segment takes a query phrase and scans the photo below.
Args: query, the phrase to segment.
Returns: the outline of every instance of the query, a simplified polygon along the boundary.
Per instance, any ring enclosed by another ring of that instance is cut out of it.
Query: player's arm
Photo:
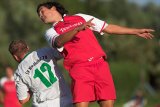
[[[83,24],[68,32],[64,34],[57,36],[53,45],[54,46],[58,48],[61,48],[65,43],[69,41],[79,32],[87,28],[92,26],[92,25],[91,21],[94,19],[90,19],[90,20]]]
[[[153,37],[154,36],[150,33],[154,31],[153,29],[143,29],[129,28],[116,25],[110,24],[102,30],[103,32],[111,34],[121,34],[119,35],[125,34],[130,35],[134,35],[147,39],[152,39]]]
[[[16,87],[16,94],[17,92],[18,99],[21,104],[24,104],[29,101],[30,97],[31,97],[31,93],[29,91],[29,87],[28,89],[27,84],[24,83],[22,77],[16,73],[15,72],[14,76]]]
[[[3,79],[1,79],[0,82],[0,104],[3,104],[4,102],[4,93],[5,95],[4,91],[3,87],[4,87],[3,83]]]
[[[74,29],[66,33],[56,37],[55,42],[53,42],[53,46],[58,47],[56,48],[61,48],[64,44],[72,39],[75,35],[75,34],[79,32],[80,31],[76,28],[77,29]]]
[[[0,88],[0,104],[3,104],[4,102],[4,92],[2,88]]]
[[[79,15],[85,19],[86,21],[93,17],[95,19],[91,22],[95,25],[91,26],[92,30],[96,31],[102,34],[103,34],[103,32],[111,34],[125,34],[134,35],[148,39],[154,38],[153,37],[153,35],[151,33],[155,30],[151,29],[143,29],[129,28],[116,25],[111,24],[107,24],[106,22],[92,16],[83,14],[77,14]]]

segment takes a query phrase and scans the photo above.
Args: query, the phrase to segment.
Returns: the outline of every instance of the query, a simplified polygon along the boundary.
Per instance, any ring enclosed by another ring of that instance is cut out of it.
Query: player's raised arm
[[[54,44],[52,44],[58,48],[61,48],[65,43],[69,41],[79,32],[88,28],[92,26],[94,24],[91,22],[93,19],[94,18],[91,19],[85,23],[68,32],[61,35],[56,38]]]
[[[131,28],[119,26],[117,25],[110,24],[105,28],[103,30],[104,32],[112,34],[118,34],[122,35],[120,34],[134,35],[147,39],[152,39],[154,37],[151,33],[155,31],[152,29],[143,29]]]

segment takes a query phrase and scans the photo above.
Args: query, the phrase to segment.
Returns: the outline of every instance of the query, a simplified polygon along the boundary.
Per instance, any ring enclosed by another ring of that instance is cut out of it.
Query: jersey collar
[[[59,23],[59,22],[64,21],[64,16],[65,18],[66,14],[64,14],[62,19],[58,22],[53,23],[53,27],[54,26]]]
[[[31,52],[28,52],[21,61],[22,62]]]

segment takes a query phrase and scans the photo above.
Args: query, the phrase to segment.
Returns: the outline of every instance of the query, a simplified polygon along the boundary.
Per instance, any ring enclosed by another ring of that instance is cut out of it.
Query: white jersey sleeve
[[[29,90],[26,84],[22,81],[22,77],[19,75],[17,74],[19,73],[15,73],[14,76],[16,87],[17,92],[16,90],[17,94],[17,96],[19,100],[23,100],[27,98],[28,96],[28,92]]]
[[[7,78],[6,77],[2,77],[0,80],[0,87],[2,88],[5,82],[6,80],[7,82]]]
[[[56,37],[60,35],[52,28],[51,28],[47,30],[45,34],[45,38],[50,46],[55,48],[53,44],[54,44],[55,40]],[[63,51],[63,47],[61,48],[57,48],[60,52]]]
[[[108,24],[106,22],[99,19],[93,16],[79,13],[80,14],[75,14],[84,18],[86,22],[93,18],[92,22],[94,25],[91,29],[91,30],[99,32],[101,34],[103,34],[102,30],[108,26]]]
[[[11,80],[12,81],[14,81],[14,77],[10,77],[12,78],[10,80],[6,77],[2,77],[0,80],[0,88],[4,88],[3,87],[5,83],[6,82]]]

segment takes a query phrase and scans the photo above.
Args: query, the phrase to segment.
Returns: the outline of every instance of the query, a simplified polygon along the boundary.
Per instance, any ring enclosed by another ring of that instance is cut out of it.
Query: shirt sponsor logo
[[[30,65],[25,73],[28,74],[29,74],[33,67],[37,65],[40,61],[48,58],[45,54],[44,56],[41,56],[39,60],[38,58],[35,62],[34,61],[32,65]]]
[[[42,59],[38,59],[30,66],[29,66],[28,70],[24,73],[29,74],[33,67],[37,65],[41,60]]]
[[[61,28],[60,30],[62,33],[70,29],[74,28],[83,24],[82,22],[79,22],[72,24],[68,26]]]

